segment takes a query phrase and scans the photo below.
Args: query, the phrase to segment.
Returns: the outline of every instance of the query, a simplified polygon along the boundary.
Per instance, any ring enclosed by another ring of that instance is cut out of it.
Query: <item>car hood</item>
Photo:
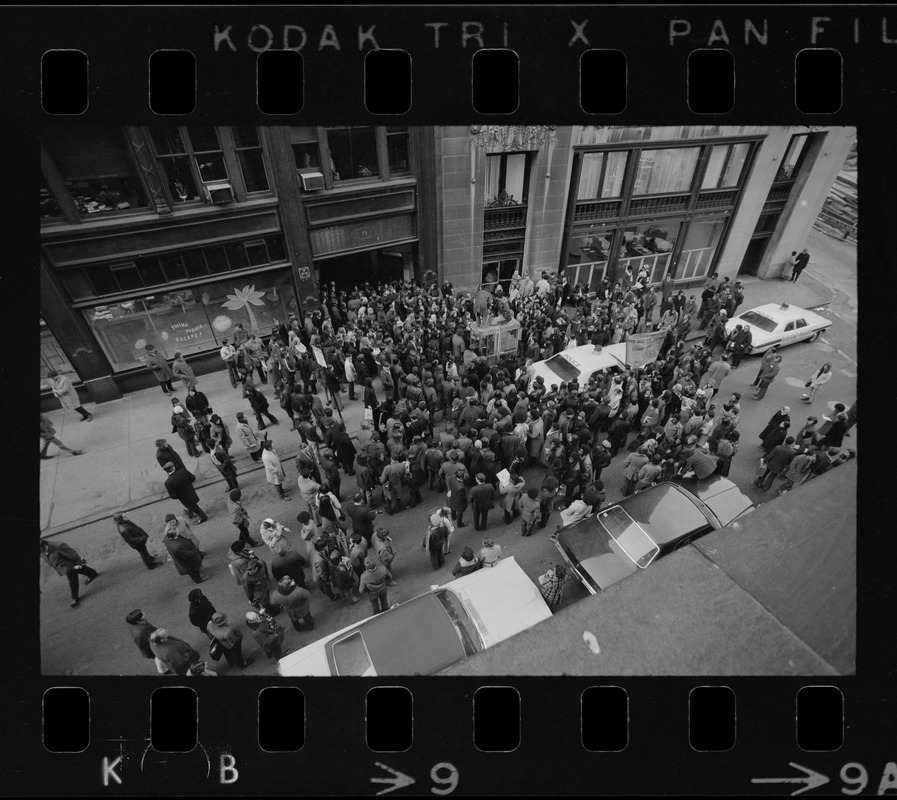
[[[754,504],[750,497],[742,491],[740,487],[730,480],[720,475],[714,475],[709,478],[701,480],[678,478],[673,481],[683,487],[700,500],[713,513],[721,527],[727,526],[740,517],[748,513],[754,509]]]
[[[286,656],[277,663],[277,674],[283,677],[299,676],[322,677],[330,677],[332,673],[326,656],[325,645],[338,634],[334,634]],[[345,632],[340,630],[340,634]]]
[[[583,576],[602,590],[626,578],[638,570],[637,566],[625,553],[599,522],[596,517],[591,517],[559,532],[556,537],[556,545],[562,553]]]
[[[494,568],[483,568],[452,582],[447,586],[459,596],[478,629],[486,649],[550,617],[551,612],[537,587],[516,562],[512,556],[500,560]]]

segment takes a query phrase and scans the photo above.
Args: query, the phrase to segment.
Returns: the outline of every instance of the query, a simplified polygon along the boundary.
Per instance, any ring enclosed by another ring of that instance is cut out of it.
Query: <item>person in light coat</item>
[[[265,440],[262,444],[262,461],[264,465],[267,481],[276,487],[279,497],[285,500],[291,500],[290,496],[285,493],[283,486],[286,476],[282,465],[278,455],[273,448],[272,444],[269,440]]]
[[[356,400],[355,387],[355,383],[357,380],[357,372],[350,354],[344,358],[344,366],[345,378],[348,384],[349,398],[350,402]]]
[[[520,496],[524,489],[525,485],[525,481],[519,474],[511,473],[508,484],[499,486],[499,492],[502,496],[500,502],[500,504],[504,512],[504,520],[505,524],[510,524],[520,513],[519,506]]]
[[[820,387],[829,381],[832,376],[831,365],[825,362],[810,378],[805,385],[808,390],[802,397],[803,401],[808,404],[812,403],[816,396]]]
[[[64,410],[73,410],[78,412],[81,416],[83,421],[91,421],[93,417],[92,413],[88,412],[81,404],[77,392],[68,377],[60,374],[55,371],[50,371],[47,376],[50,383],[52,393],[60,402]]]
[[[254,462],[258,462],[261,458],[262,454],[262,441],[251,428],[246,419],[244,412],[240,412],[236,414],[237,424],[235,428],[235,434]]]
[[[177,350],[174,354],[174,359],[171,365],[171,369],[175,379],[182,381],[188,392],[196,387],[196,377],[193,369],[189,366],[181,353]]]

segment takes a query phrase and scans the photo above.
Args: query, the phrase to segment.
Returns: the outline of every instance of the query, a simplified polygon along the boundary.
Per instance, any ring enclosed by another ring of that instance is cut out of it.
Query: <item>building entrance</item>
[[[319,284],[323,288],[334,282],[338,290],[347,292],[366,283],[376,284],[404,279],[404,259],[402,253],[397,251],[367,251],[365,252],[349,254],[316,262]]]

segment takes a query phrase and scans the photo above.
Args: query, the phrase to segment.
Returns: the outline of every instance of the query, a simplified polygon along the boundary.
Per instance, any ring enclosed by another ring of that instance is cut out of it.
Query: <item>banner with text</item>
[[[636,334],[630,334],[626,341],[626,364],[632,368],[639,368],[658,359],[666,334],[666,330]]]

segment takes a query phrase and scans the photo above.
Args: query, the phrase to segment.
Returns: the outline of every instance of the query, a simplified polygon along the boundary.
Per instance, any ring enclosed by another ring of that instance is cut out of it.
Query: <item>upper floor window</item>
[[[174,203],[196,201],[200,199],[191,165],[192,155],[187,137],[178,126],[169,124],[150,128],[150,133],[156,152],[159,164]]]
[[[78,212],[84,217],[103,216],[112,213],[148,207],[147,197],[120,128],[78,124],[57,128],[48,128],[42,135],[43,140],[62,181]],[[50,201],[50,192],[41,197],[42,217],[57,214],[55,203]]]
[[[713,146],[701,186],[702,189],[708,189],[725,188],[738,186],[745,167],[750,149],[750,143],[738,143]]]
[[[406,173],[410,171],[409,155],[408,130],[407,126],[386,126],[386,141],[389,170],[390,174]]]
[[[620,197],[627,160],[628,152],[615,152],[585,153],[582,157],[577,195],[577,200],[590,200]]]
[[[319,170],[321,166],[319,147],[316,130],[313,126],[291,126],[290,131],[292,146],[296,168],[300,170]]]
[[[376,177],[380,175],[377,153],[375,132],[373,127],[363,127],[327,128],[327,139],[330,152],[332,177],[334,182],[355,179]]]
[[[807,142],[809,138],[809,134],[800,134],[792,137],[775,178],[775,181],[782,181],[791,180],[795,177],[802,159],[805,155]]]
[[[247,193],[268,191],[269,185],[264,162],[261,143],[259,139],[258,130],[255,126],[236,126],[231,129],[234,140],[234,144]]]
[[[689,192],[698,160],[700,148],[673,148],[653,150],[644,150],[640,154],[632,195],[641,195]]]
[[[527,200],[529,177],[529,160],[526,153],[487,154],[486,160],[485,207],[490,208],[526,204]]]

